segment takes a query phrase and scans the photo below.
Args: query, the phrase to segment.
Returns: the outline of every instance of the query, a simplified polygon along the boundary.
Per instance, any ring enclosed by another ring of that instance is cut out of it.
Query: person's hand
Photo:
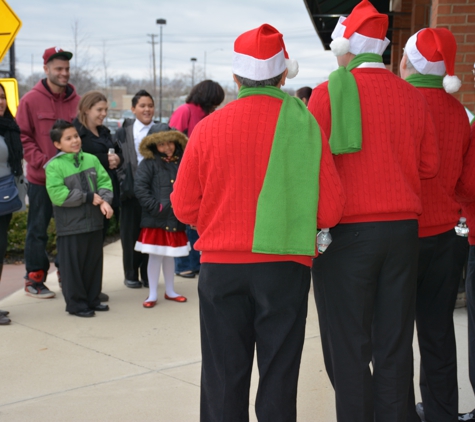
[[[197,230],[196,226],[192,225],[190,225],[190,228],[194,230]]]
[[[120,159],[118,155],[116,154],[110,154],[108,155],[109,167],[111,169],[116,169],[120,163]]]
[[[105,201],[96,193],[94,193],[93,200],[92,204],[96,206],[99,205],[100,205]]]
[[[100,209],[103,214],[108,219],[110,219],[111,218],[113,214],[113,210],[111,206],[105,201],[103,201],[100,205]]]

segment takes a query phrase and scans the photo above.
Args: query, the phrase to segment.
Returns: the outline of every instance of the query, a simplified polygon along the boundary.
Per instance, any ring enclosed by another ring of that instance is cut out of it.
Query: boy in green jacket
[[[99,296],[102,287],[103,253],[102,239],[103,217],[111,218],[113,211],[110,205],[113,197],[111,180],[96,157],[81,151],[81,140],[74,126],[70,123],[63,120],[57,120],[49,133],[55,147],[59,150],[58,154],[46,163],[46,187],[53,206],[57,235],[57,249],[61,272],[63,296],[66,302],[66,312],[81,317],[93,317],[96,311],[108,311],[109,307],[100,303]]]

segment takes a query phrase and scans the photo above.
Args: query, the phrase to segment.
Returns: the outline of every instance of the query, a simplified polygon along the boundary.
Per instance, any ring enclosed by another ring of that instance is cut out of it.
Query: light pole
[[[191,86],[193,89],[194,83],[195,67],[195,63],[197,60],[197,58],[193,57],[190,59],[192,63],[192,73]]]
[[[160,27],[160,60],[159,81],[159,90],[160,88],[159,97],[159,112],[160,122],[162,118],[162,31],[163,25],[167,24],[165,19],[157,19],[156,22]]]
[[[206,81],[206,73],[207,57],[207,51],[204,51],[204,78]],[[223,51],[222,47],[214,50],[213,49],[210,53],[210,54],[217,51]]]

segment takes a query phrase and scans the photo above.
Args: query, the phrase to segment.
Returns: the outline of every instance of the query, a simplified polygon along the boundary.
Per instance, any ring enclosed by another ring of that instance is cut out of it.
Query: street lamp
[[[204,51],[204,78],[206,81],[206,74],[207,56],[207,51]],[[213,53],[217,51],[223,51],[223,49],[221,48],[217,48],[219,49],[212,50],[209,54]]]
[[[193,57],[190,59],[192,63],[192,75],[191,86],[193,89],[194,83],[195,67],[195,63],[197,60],[197,58]]]
[[[162,118],[162,31],[163,25],[167,24],[165,19],[156,19],[156,24],[160,25],[160,60],[159,87],[160,91],[159,96],[159,110],[160,122]]]

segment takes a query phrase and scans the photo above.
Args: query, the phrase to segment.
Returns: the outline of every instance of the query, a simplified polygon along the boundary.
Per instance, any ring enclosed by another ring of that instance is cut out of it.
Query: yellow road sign
[[[0,79],[0,83],[4,88],[8,107],[14,117],[16,116],[17,108],[18,108],[19,100],[18,84],[16,79],[12,78],[6,78]]]
[[[0,0],[0,63],[8,51],[16,36],[22,24],[20,20],[6,2],[6,0]]]

